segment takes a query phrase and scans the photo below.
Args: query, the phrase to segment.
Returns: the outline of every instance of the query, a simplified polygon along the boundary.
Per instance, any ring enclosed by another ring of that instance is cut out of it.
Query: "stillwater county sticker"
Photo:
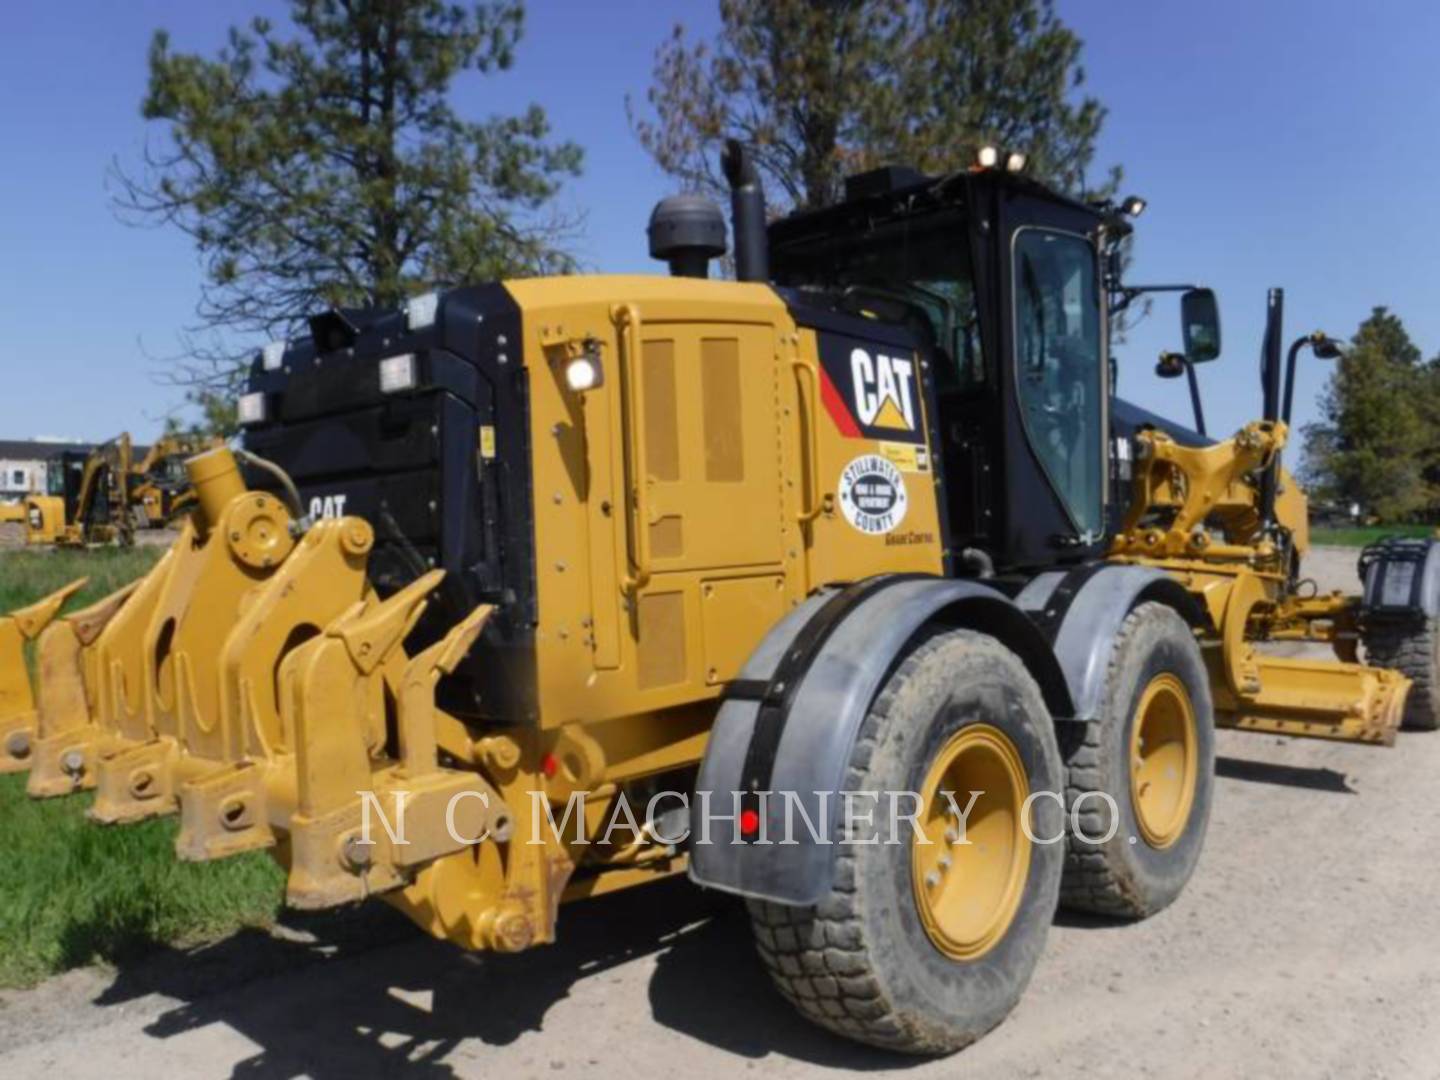
[[[877,454],[868,454],[856,458],[847,465],[841,475],[838,494],[843,516],[854,528],[868,535],[881,535],[891,532],[903,521],[908,507],[908,495],[902,474],[889,460]]]

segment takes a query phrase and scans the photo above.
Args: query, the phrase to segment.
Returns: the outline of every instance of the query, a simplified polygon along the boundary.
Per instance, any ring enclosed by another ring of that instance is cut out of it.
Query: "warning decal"
[[[929,455],[927,447],[923,445],[901,443],[881,442],[879,446],[879,453],[903,472],[929,472]]]
[[[891,461],[881,455],[867,454],[853,459],[842,472],[838,492],[841,510],[848,523],[866,535],[883,535],[891,532],[904,520],[908,506],[908,494],[903,476]]]

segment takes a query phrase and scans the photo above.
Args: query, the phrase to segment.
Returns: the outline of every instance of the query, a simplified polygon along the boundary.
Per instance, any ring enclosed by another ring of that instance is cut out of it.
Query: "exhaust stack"
[[[721,165],[731,190],[736,276],[739,281],[765,282],[769,280],[768,240],[766,229],[766,211],[763,187],[751,153],[738,140],[730,139],[726,143],[721,159]]]

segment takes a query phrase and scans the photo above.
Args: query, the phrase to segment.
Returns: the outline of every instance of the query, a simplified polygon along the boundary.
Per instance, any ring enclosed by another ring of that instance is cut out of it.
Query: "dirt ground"
[[[1004,1025],[955,1059],[919,1063],[847,1045],[798,1020],[770,987],[749,944],[746,923],[733,905],[677,882],[598,900],[562,915],[560,944],[517,957],[472,957],[419,938],[380,905],[343,918],[312,920],[270,936],[251,932],[196,953],[165,954],[116,972],[81,970],[31,990],[0,994],[0,1075],[128,1078],[155,1075],[529,1077],[588,1071],[590,1076],[825,1076],[848,1070],[925,1077],[1440,1077],[1440,807],[1432,796],[1440,770],[1440,735],[1406,734],[1389,750],[1222,732],[1215,808],[1202,865],[1180,901],[1149,922],[1127,925],[1060,914],[1027,997]],[[1329,587],[1353,583],[1354,549],[1319,552],[1306,569]]]
[[[24,526],[13,523],[2,523],[0,527],[0,552],[11,550],[22,550],[26,548]],[[179,534],[176,529],[147,529],[136,532],[135,544],[145,546],[160,545],[169,546]]]

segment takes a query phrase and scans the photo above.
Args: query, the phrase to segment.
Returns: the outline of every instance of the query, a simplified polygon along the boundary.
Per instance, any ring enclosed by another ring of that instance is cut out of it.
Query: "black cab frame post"
[[[1197,375],[1193,364],[1187,360],[1185,366],[1188,387],[1197,433],[1203,437],[1208,437]]]
[[[1282,288],[1270,288],[1267,297],[1267,318],[1262,356],[1263,419],[1272,424],[1280,420],[1283,317],[1284,296]],[[1262,477],[1261,498],[1261,519],[1264,526],[1269,529],[1275,522],[1275,506],[1278,482],[1279,456],[1277,452]]]

